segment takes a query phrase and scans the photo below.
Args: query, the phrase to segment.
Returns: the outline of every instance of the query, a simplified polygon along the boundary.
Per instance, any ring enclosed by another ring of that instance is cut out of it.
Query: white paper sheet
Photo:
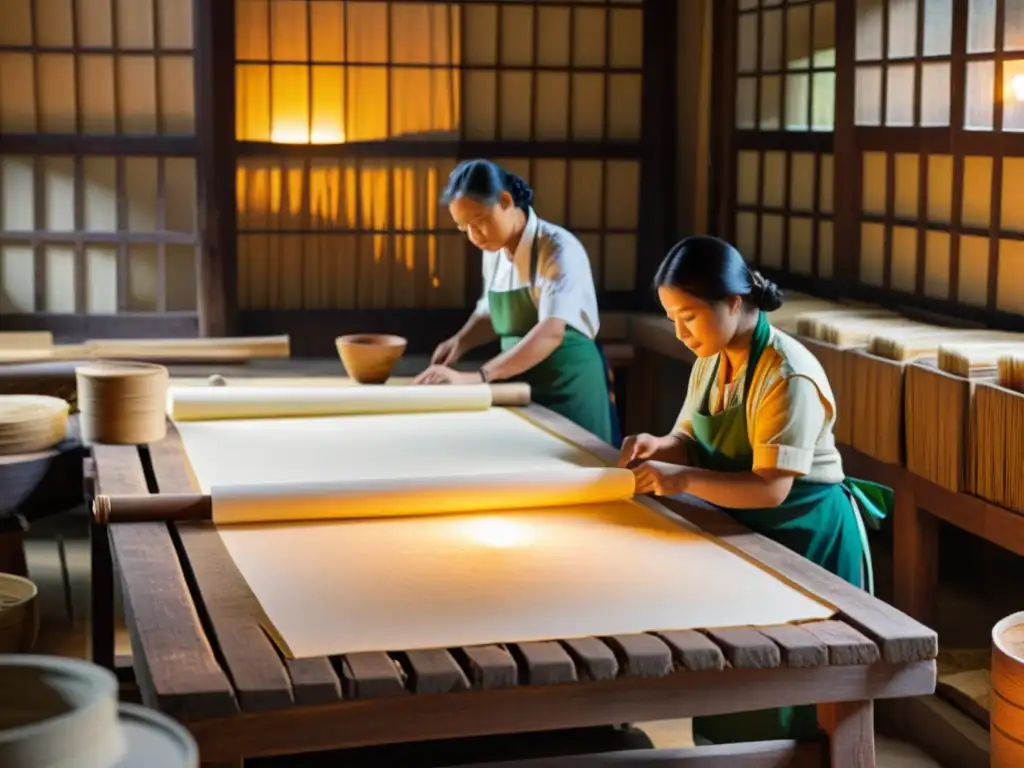
[[[266,614],[268,629],[289,656],[300,658],[365,651],[402,650],[702,627],[775,624],[830,617],[834,611],[694,530],[633,500],[568,507],[422,517],[220,526],[221,537]],[[215,513],[218,488],[266,483],[320,483],[476,475],[488,473],[541,473],[561,469],[604,466],[598,459],[511,412],[495,408],[489,411],[179,423],[178,428],[201,488],[214,494]]]

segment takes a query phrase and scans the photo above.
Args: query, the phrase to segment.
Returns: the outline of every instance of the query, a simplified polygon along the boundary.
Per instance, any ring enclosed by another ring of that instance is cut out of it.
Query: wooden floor
[[[85,513],[84,509],[75,513],[37,522],[32,528],[27,546],[27,556],[31,578],[39,585],[42,611],[42,626],[35,652],[85,658],[88,652],[90,566]],[[881,768],[937,768],[942,765],[911,745],[879,736],[877,765]],[[681,747],[693,745],[689,720],[640,723],[638,727],[657,747]],[[964,616],[966,612],[978,610],[973,604],[952,597],[953,605],[942,614]],[[130,651],[128,637],[122,621],[116,637],[116,653],[126,654]],[[125,699],[135,699],[135,692],[127,687],[123,692]],[[956,622],[962,626],[977,622]],[[307,763],[290,761],[289,765]],[[946,635],[940,629],[940,638]]]

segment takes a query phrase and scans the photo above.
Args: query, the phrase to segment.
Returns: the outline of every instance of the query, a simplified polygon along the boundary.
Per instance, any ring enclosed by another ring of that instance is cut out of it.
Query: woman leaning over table
[[[462,330],[438,346],[427,369],[414,380],[418,384],[463,384],[515,380],[530,383],[532,400],[549,408],[613,445],[619,446],[618,423],[612,394],[610,369],[596,338],[599,326],[596,293],[588,256],[580,240],[562,227],[540,219],[530,205],[534,193],[525,180],[490,161],[481,159],[464,161],[452,171],[442,198],[459,229],[483,252],[484,292]],[[451,367],[467,352],[496,338],[500,338],[501,352],[474,372],[457,371]]]
[[[716,238],[703,236],[686,238],[671,249],[654,278],[660,302],[676,330],[677,338],[697,356],[675,430],[666,436],[636,435],[625,438],[618,464],[633,469],[637,493],[663,495],[690,494],[720,508],[743,525],[782,544],[856,586],[874,589],[865,524],[873,526],[891,510],[891,490],[845,476],[833,433],[836,409],[831,387],[819,361],[796,339],[772,327],[766,314],[782,306],[782,295],[775,284],[749,268],[736,248]],[[806,706],[694,719],[694,735],[712,743],[811,737],[817,732],[815,707]]]

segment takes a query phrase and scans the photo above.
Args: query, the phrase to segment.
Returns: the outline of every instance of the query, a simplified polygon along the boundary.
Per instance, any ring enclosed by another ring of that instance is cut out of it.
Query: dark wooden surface
[[[707,631],[696,630],[450,649],[392,651],[285,661],[262,629],[259,606],[212,525],[202,523],[110,525],[110,540],[123,587],[137,679],[146,702],[189,724],[209,761],[254,755],[595,725],[719,713],[788,704],[839,702],[930,693],[934,688],[937,639],[933,631],[774,543],[747,531],[716,511],[684,500],[664,500],[665,508],[698,524],[724,544],[837,607],[835,620],[794,626]],[[163,441],[143,448],[98,446],[94,452],[99,493],[181,493],[195,490],[181,441],[173,427]],[[527,415],[603,458],[613,459],[614,450],[558,415],[531,405]]]

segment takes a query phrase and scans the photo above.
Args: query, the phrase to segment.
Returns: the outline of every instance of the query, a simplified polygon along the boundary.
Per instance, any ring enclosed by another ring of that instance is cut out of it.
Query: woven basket
[[[37,639],[39,628],[39,615],[38,590],[35,584],[28,579],[10,574],[0,573],[0,654],[19,653],[28,653],[33,647]]]

